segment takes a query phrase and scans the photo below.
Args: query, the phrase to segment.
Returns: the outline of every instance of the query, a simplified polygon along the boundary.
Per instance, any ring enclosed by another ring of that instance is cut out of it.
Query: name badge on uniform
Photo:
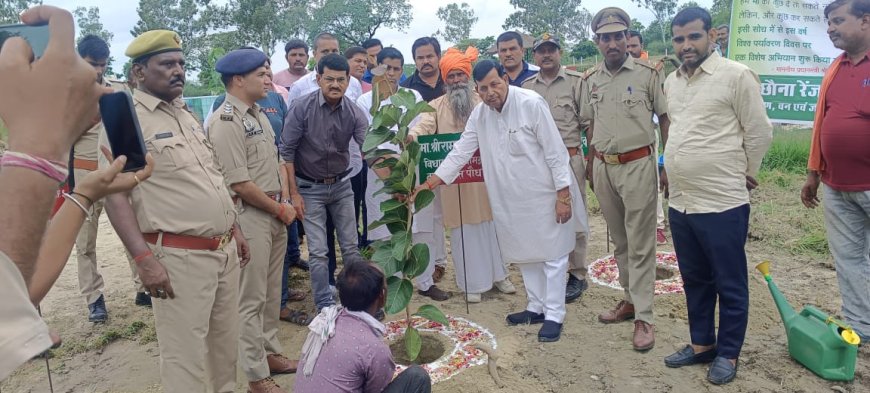
[[[155,135],[154,139],[156,140],[169,138],[173,136],[173,133],[171,132],[163,132],[165,133],[160,133]]]
[[[258,129],[256,130],[246,131],[246,137],[249,138],[254,136],[263,134],[264,131],[262,129]]]
[[[263,134],[263,128],[255,129],[254,125],[247,116],[244,116],[242,120],[245,131],[246,137],[249,138],[258,135]]]

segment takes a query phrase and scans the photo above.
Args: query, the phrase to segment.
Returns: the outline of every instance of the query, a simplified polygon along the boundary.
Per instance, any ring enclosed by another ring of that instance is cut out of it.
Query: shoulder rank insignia
[[[223,112],[220,115],[220,120],[225,121],[232,121],[233,117],[233,108],[231,104],[229,103],[225,103],[223,108]]]

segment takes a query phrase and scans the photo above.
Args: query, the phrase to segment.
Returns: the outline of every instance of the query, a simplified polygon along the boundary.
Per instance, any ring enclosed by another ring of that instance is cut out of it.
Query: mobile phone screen
[[[143,168],[146,164],[145,158],[146,150],[139,123],[134,108],[131,96],[125,92],[117,92],[104,95],[100,98],[100,112],[112,152],[115,157],[122,155],[128,157],[123,172],[135,171]]]
[[[7,39],[13,37],[22,37],[28,42],[32,49],[35,58],[41,58],[46,48],[49,38],[49,30],[48,25],[35,26],[18,24],[0,26],[0,48]]]

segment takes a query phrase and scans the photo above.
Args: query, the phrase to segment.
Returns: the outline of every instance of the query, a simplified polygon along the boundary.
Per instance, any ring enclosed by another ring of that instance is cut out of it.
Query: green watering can
[[[787,336],[789,354],[794,359],[824,379],[838,381],[853,381],[856,362],[858,346],[860,338],[852,328],[841,321],[837,320],[813,306],[808,305],[798,314],[789,304],[772,280],[769,269],[769,262],[765,261],[755,266],[764,276],[784,324]]]

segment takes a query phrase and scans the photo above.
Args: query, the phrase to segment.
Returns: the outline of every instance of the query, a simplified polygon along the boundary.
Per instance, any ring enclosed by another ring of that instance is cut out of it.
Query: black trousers
[[[750,205],[746,204],[720,213],[685,214],[671,208],[669,214],[672,236],[685,291],[692,344],[704,346],[718,344],[718,355],[730,359],[738,359],[744,340],[748,321],[749,303],[747,261],[744,247],[747,240]],[[718,341],[715,329],[715,311],[718,299],[719,309],[719,322]]]

